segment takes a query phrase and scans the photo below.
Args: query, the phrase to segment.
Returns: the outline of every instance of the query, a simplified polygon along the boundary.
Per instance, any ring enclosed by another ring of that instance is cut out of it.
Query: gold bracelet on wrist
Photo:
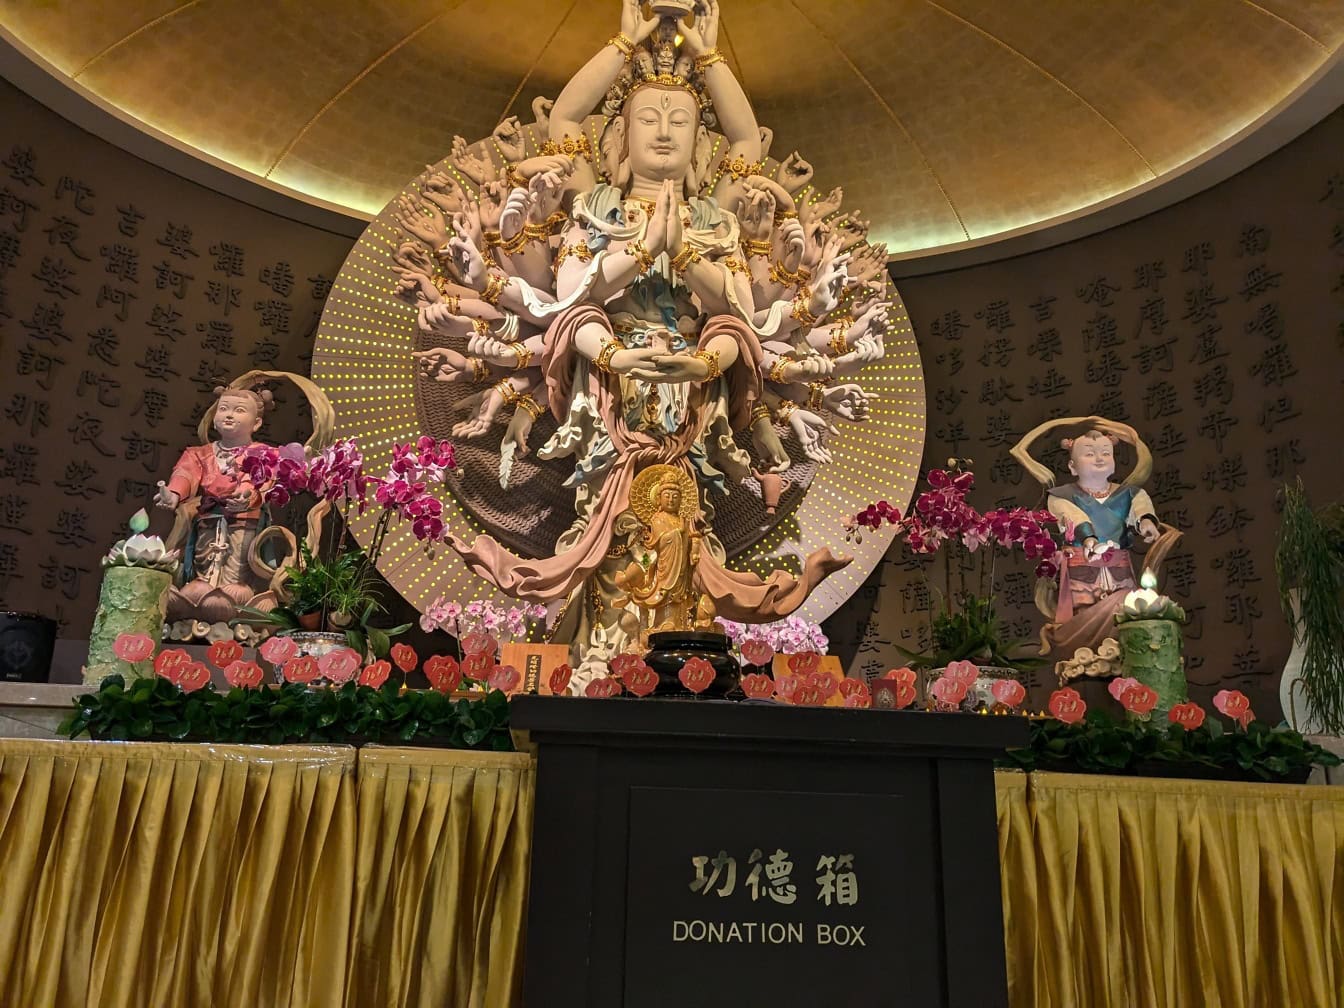
[[[718,351],[706,350],[700,350],[691,355],[705,362],[709,368],[709,373],[702,381],[712,381],[722,376],[722,370],[720,364],[720,354]]]
[[[561,244],[557,252],[552,268],[557,274],[561,266],[568,257],[572,255],[584,263],[592,260],[592,253],[584,241],[573,245]]]
[[[633,257],[641,274],[646,273],[654,267],[654,257],[650,254],[642,241],[637,240],[629,243],[624,250]]]
[[[724,61],[724,57],[717,48],[711,48],[695,58],[694,63],[694,69],[698,72],[703,73],[708,67],[720,62]]]
[[[775,416],[776,422],[786,423],[793,413],[799,408],[797,404],[790,400],[782,400]]]
[[[732,272],[747,275],[751,274],[749,268],[743,260],[735,257],[728,257],[718,261],[722,265]]]
[[[671,260],[671,265],[673,270],[678,273],[683,273],[694,263],[700,261],[701,257],[690,244],[683,244],[682,250]]]
[[[771,280],[784,286],[800,286],[805,285],[810,276],[804,267],[800,267],[795,271],[790,272],[783,264],[782,260],[775,260],[772,265],[769,274]]]
[[[823,408],[826,386],[822,383],[810,383],[808,386],[809,391],[807,403],[807,408],[813,412],[820,412]]]
[[[520,397],[520,393],[514,388],[510,380],[506,378],[501,380],[494,385],[494,389],[499,392],[503,400],[506,405],[513,405],[517,403]]]
[[[608,40],[607,44],[616,47],[622,54],[625,62],[629,63],[634,55],[635,47],[634,41],[627,36],[621,31]]]
[[[505,175],[507,184],[513,189],[519,188],[524,189],[529,189],[529,180],[518,173],[515,166],[506,162],[505,167]]]
[[[486,286],[481,295],[481,299],[492,306],[498,306],[501,297],[509,282],[509,278],[503,274],[491,273],[488,277]]]
[[[523,409],[531,416],[534,422],[542,416],[545,411],[535,400],[530,394],[523,394],[518,397],[516,407]]]
[[[780,356],[771,367],[768,376],[768,380],[777,384],[787,384],[788,382],[783,373],[785,368],[793,362],[789,357]]]
[[[808,305],[811,299],[811,292],[805,287],[800,289],[798,295],[794,298],[791,316],[804,327],[813,327],[819,321],[819,317],[810,311]]]
[[[795,210],[776,210],[774,214],[774,221],[778,224],[790,219],[798,219],[800,214]]]
[[[474,317],[471,321],[471,325],[473,329],[478,336],[491,336],[492,334],[489,324],[486,320]]]
[[[486,230],[482,232],[482,240],[487,250],[492,247],[500,245],[502,241],[501,233],[497,230]]]
[[[617,340],[608,340],[603,342],[599,354],[594,362],[596,369],[605,374],[612,374],[611,359],[619,351],[625,349],[624,344]]]
[[[718,175],[728,174],[735,182],[751,176],[760,174],[764,167],[763,162],[747,162],[744,157],[740,154],[731,159],[725,156],[720,162],[718,168]]]
[[[753,425],[761,420],[771,421],[771,412],[769,407],[762,403],[753,408],[751,415],[751,424]]]
[[[769,240],[755,240],[743,238],[741,241],[741,246],[748,258],[757,256],[769,259],[771,257],[773,249],[773,243]]]
[[[489,374],[489,370],[488,366],[482,359],[472,357],[468,359],[472,370],[472,381],[478,383],[485,380]]]
[[[829,348],[832,352],[830,356],[839,357],[848,352],[849,348],[847,336],[854,320],[843,317],[836,322],[829,340]]]
[[[517,356],[517,360],[515,364],[515,369],[520,370],[528,367],[533,356],[533,352],[521,343],[510,344],[510,347]]]
[[[581,134],[577,139],[567,135],[559,140],[548,139],[541,145],[540,154],[548,156],[561,155],[572,159],[579,156],[586,157],[591,163],[592,157],[592,152],[587,134]]]

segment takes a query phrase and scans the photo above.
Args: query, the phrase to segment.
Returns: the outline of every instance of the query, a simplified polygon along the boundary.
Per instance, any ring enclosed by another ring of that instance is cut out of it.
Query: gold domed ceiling
[[[872,236],[899,254],[984,239],[1082,209],[1174,172],[1233,135],[1288,96],[1334,55],[1344,41],[1344,0],[1177,0],[1167,3],[1098,0],[724,0],[721,47],[754,104],[760,122],[774,129],[773,155],[803,149],[826,184],[843,183],[848,207],[873,221]],[[68,77],[130,115],[249,173],[366,215],[375,214],[406,180],[447,152],[455,134],[479,140],[509,113],[530,121],[533,98],[554,97],[567,78],[620,25],[617,0],[283,0],[0,0],[0,24]]]

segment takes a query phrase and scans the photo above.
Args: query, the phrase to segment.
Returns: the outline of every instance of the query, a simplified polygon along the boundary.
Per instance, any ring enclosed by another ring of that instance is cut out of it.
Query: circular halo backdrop
[[[797,614],[820,623],[855,592],[882,560],[891,536],[871,532],[860,544],[844,543],[843,522],[879,498],[903,507],[912,497],[922,455],[926,420],[925,390],[919,352],[902,300],[888,279],[891,324],[883,360],[867,365],[855,379],[878,397],[865,424],[835,421],[840,434],[827,438],[835,461],[818,469],[800,502],[787,496],[773,525],[727,566],[765,576],[776,567],[797,572],[805,555],[824,546],[854,555],[853,563],[819,585]],[[334,282],[316,334],[312,377],[327,393],[337,413],[337,436],[357,438],[369,473],[382,474],[390,466],[393,444],[416,440],[422,433],[417,398],[417,373],[411,353],[417,348],[416,310],[395,296],[398,271],[391,254],[409,238],[392,219],[393,198],[357,241]],[[459,603],[483,598],[506,604],[510,599],[470,571],[446,544],[429,557],[406,523],[395,523],[387,534],[377,568],[393,588],[422,613],[440,594]],[[455,496],[452,480],[438,487],[449,529],[466,540],[491,530]],[[365,548],[369,546],[377,513],[372,509],[362,517],[346,513],[354,537]],[[492,138],[473,145],[470,150],[502,165],[505,159]],[[478,188],[447,159],[432,168],[453,174],[470,194]],[[598,149],[604,118],[593,115],[585,126],[593,151]],[[533,124],[524,127],[528,156],[535,154],[545,135]],[[796,194],[798,201],[814,201],[827,189],[815,183]],[[497,445],[505,427],[498,421],[481,441]],[[418,196],[427,172],[410,181],[403,192]],[[529,441],[533,457],[543,440],[540,422]],[[514,483],[498,495],[527,494],[527,485]],[[711,164],[717,159],[724,138],[715,136]],[[773,178],[780,166],[772,157],[764,172]]]

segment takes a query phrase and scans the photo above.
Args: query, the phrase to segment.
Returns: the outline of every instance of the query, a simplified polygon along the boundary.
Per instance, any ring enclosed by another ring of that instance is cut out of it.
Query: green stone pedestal
[[[1188,695],[1182,653],[1181,623],[1163,618],[1121,622],[1117,625],[1116,634],[1121,652],[1123,675],[1134,678],[1157,693],[1158,699],[1154,714],[1164,717],[1171,706],[1188,701]]]
[[[158,645],[162,635],[167,593],[173,577],[165,571],[139,567],[114,566],[105,568],[99,601],[90,635],[88,659],[84,671],[84,683],[96,686],[104,676],[119,672],[129,679],[152,675],[152,660],[130,666],[116,657],[113,649],[116,639],[123,633],[148,635]]]

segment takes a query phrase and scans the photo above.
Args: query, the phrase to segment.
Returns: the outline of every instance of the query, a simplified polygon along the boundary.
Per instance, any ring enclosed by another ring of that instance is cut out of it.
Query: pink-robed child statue
[[[235,618],[241,605],[267,610],[275,605],[268,588],[269,577],[254,569],[250,556],[262,517],[262,496],[237,463],[262,425],[264,412],[272,406],[269,390],[219,389],[213,421],[218,440],[184,449],[167,482],[161,482],[154,504],[177,512],[190,523],[189,549],[185,551],[184,584],[170,590],[165,619],[170,623],[188,619],[214,625]]]

